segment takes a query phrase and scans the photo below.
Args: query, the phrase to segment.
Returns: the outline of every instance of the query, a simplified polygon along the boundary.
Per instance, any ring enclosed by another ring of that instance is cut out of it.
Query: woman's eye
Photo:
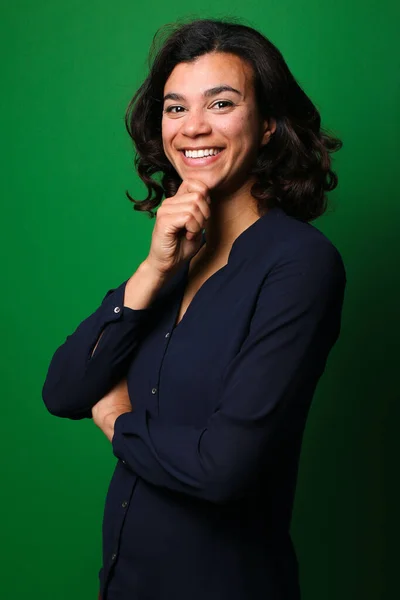
[[[172,109],[180,108],[184,108],[180,106],[171,106],[166,109],[165,110],[166,113],[172,112]]]
[[[170,106],[165,109],[165,113],[169,113],[178,114],[176,110],[174,109],[180,109],[182,108],[184,110],[182,106],[176,105],[174,106]],[[233,103],[230,101],[217,101],[211,106],[213,107],[217,105],[221,105],[233,106]],[[226,106],[222,106],[223,109]]]
[[[233,103],[229,101],[218,101],[214,104],[224,104],[229,106],[233,106]],[[222,108],[224,108],[223,106]]]

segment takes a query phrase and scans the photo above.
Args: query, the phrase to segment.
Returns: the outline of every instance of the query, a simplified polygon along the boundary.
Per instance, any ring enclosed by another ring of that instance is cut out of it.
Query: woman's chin
[[[221,186],[222,183],[220,179],[213,174],[199,168],[200,169],[192,169],[188,170],[184,173],[184,177],[189,178],[200,180],[202,182],[207,186],[209,190],[218,190]]]

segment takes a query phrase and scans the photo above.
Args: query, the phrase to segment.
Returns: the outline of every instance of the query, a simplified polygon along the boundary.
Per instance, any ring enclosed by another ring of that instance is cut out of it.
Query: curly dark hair
[[[262,214],[277,204],[289,215],[303,221],[311,221],[322,215],[327,209],[326,192],[334,189],[337,185],[337,176],[331,169],[330,154],[342,148],[342,141],[328,134],[321,126],[321,120],[319,112],[292,75],[280,51],[264,35],[234,18],[229,20],[223,19],[197,19],[185,22],[180,21],[162,26],[154,36],[149,55],[149,74],[129,103],[125,116],[125,124],[136,150],[134,162],[138,174],[148,189],[148,196],[143,200],[135,200],[126,190],[126,195],[134,204],[134,210],[147,211],[152,218],[156,215],[153,211],[162,201],[163,196],[168,197],[175,195],[182,181],[179,175],[164,153],[161,130],[163,89],[167,80],[176,65],[183,62],[190,62],[207,53],[220,52],[235,54],[252,65],[254,77],[255,94],[260,113],[264,119],[273,118],[276,122],[276,130],[266,145],[261,147],[250,174],[257,179],[251,189],[251,195],[257,200],[258,213]],[[158,51],[157,44],[161,37],[166,37]]]

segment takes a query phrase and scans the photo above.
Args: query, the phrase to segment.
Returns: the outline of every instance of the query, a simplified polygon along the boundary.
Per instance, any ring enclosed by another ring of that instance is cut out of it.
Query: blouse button
[[[151,392],[153,393],[151,394],[156,394],[157,390],[156,386],[155,388],[152,388]]]
[[[165,338],[168,338],[170,334],[168,331],[165,336]]]
[[[120,310],[120,306],[119,308],[118,306],[114,308],[114,313],[119,313],[121,309]]]
[[[128,503],[127,501],[123,501],[122,503],[122,507],[125,508],[127,507]]]

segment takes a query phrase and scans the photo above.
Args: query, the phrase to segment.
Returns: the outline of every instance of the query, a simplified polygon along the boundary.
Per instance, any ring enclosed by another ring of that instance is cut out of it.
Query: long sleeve
[[[47,408],[53,415],[74,419],[90,418],[92,407],[125,375],[131,356],[146,328],[146,324],[153,313],[153,307],[135,310],[123,306],[126,281],[117,288],[109,291],[96,311],[84,320],[56,351],[51,360],[41,395]],[[93,354],[93,350],[102,331],[103,334]]]
[[[339,335],[346,276],[341,256],[332,244],[316,244],[300,250],[297,254],[279,262],[264,278],[249,325],[248,333],[239,351],[223,372],[218,405],[204,428],[176,425],[141,408],[121,415],[116,419],[112,444],[114,454],[142,479],[152,484],[217,503],[225,502],[243,494],[259,472],[260,466],[265,465],[279,440],[289,439],[303,428],[308,407],[298,402],[297,390],[307,387],[313,390],[324,370],[328,355]],[[190,402],[189,398],[182,398],[182,402]]]

